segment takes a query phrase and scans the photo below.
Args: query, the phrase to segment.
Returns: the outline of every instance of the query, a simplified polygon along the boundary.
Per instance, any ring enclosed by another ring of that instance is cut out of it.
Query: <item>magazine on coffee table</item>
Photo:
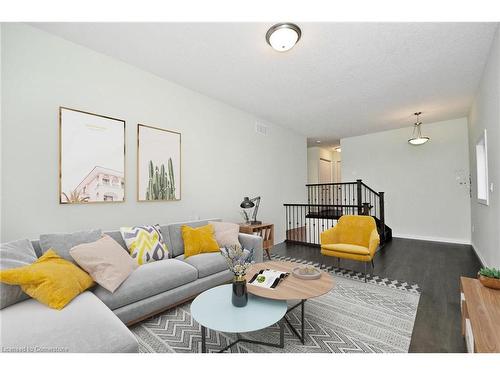
[[[289,276],[289,273],[270,269],[262,269],[253,276],[249,282],[249,284],[265,288],[272,289],[276,288],[282,280]]]

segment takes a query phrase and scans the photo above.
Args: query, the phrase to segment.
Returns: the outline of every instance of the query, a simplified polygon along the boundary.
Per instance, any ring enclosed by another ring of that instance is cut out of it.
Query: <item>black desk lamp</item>
[[[250,199],[248,198],[250,197],[244,197],[244,201],[240,204],[240,208],[247,209],[255,207],[253,212],[252,219],[250,222],[251,225],[255,225],[262,224],[262,222],[256,220],[258,210],[260,203],[261,197],[260,196]]]

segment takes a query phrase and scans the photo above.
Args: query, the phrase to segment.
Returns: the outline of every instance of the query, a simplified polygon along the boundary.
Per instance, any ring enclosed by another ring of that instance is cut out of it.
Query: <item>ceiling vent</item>
[[[256,133],[262,134],[263,135],[267,135],[268,131],[268,126],[265,125],[265,124],[258,122],[256,122],[255,125],[255,129]]]

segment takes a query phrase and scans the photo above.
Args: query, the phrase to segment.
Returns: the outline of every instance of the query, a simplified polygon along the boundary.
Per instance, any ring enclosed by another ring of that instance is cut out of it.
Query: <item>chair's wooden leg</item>
[[[367,262],[364,262],[365,266],[365,271],[364,280],[366,284],[367,281]]]
[[[371,260],[372,270],[374,269],[374,263],[373,259]]]

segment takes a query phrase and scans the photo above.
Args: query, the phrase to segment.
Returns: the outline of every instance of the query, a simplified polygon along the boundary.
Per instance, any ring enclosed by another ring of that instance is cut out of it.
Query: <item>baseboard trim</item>
[[[471,244],[472,248],[480,263],[481,263],[481,267],[483,268],[487,267],[487,265],[483,258],[477,250],[477,248],[472,242]]]
[[[471,245],[471,241],[470,240],[462,239],[458,239],[442,237],[423,236],[404,234],[393,234],[393,237],[398,238],[420,240],[437,242],[441,242],[454,244]]]

